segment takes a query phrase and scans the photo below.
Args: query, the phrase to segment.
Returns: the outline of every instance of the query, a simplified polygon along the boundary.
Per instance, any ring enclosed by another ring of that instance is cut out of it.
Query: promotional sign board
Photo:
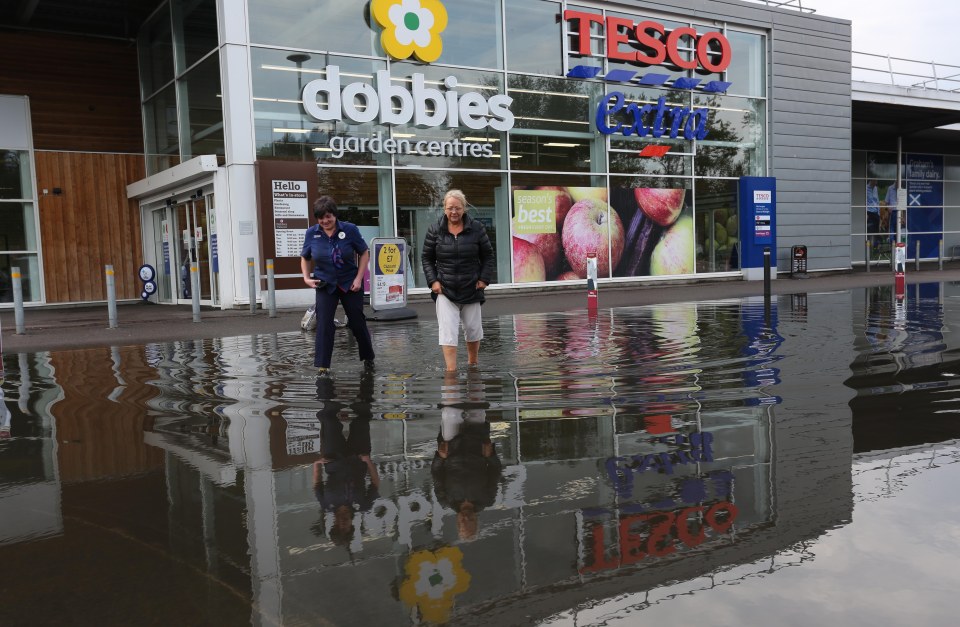
[[[274,236],[275,252],[277,257],[299,257],[303,246],[304,232],[309,226],[307,180],[273,180],[272,185],[272,204],[274,224]]]
[[[373,238],[371,242],[370,271],[371,278],[370,285],[370,307],[375,310],[380,310],[405,307],[407,302],[406,279],[407,266],[406,261],[407,244],[403,238]]]
[[[748,280],[756,280],[762,276],[753,271],[764,268],[763,253],[765,247],[771,249],[775,277],[776,253],[775,249],[776,243],[776,179],[772,177],[741,177],[738,185],[741,244],[741,265]]]

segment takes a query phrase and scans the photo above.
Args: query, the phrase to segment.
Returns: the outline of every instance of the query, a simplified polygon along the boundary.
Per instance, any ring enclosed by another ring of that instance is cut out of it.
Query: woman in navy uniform
[[[307,229],[301,256],[301,269],[304,282],[316,290],[316,311],[317,319],[314,363],[320,374],[326,374],[330,368],[335,334],[335,313],[339,302],[347,315],[347,324],[357,341],[359,356],[366,368],[373,368],[375,355],[363,310],[363,278],[369,259],[369,248],[355,224],[337,220],[338,208],[332,196],[322,196],[314,203],[314,215],[318,223]]]

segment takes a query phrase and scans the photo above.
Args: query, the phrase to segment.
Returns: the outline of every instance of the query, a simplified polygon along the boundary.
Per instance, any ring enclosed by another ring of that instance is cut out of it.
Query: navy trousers
[[[331,364],[335,334],[334,317],[338,303],[342,305],[347,316],[348,327],[357,341],[360,360],[373,360],[375,356],[370,335],[363,312],[363,291],[344,292],[337,288],[331,293],[324,290],[316,290],[316,309],[317,319],[314,366],[328,368]]]

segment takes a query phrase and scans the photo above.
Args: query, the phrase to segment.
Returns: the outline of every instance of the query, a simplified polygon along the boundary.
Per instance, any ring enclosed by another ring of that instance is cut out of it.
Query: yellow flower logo
[[[396,59],[406,59],[413,55],[422,62],[428,63],[438,60],[442,50],[442,42],[440,34],[447,26],[447,15],[445,7],[438,0],[372,0],[371,12],[375,20],[383,29],[381,36],[381,44],[388,55]]]
[[[399,589],[399,597],[406,605],[418,607],[424,620],[431,623],[442,623],[448,620],[452,609],[454,597],[469,588],[471,578],[462,565],[463,554],[457,547],[445,547],[435,551],[425,550],[412,553],[405,566],[405,578]]]

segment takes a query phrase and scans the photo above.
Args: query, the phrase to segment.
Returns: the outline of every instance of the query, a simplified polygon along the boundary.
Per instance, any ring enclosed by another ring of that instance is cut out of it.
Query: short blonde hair
[[[464,194],[461,190],[457,189],[448,190],[444,196],[443,206],[445,207],[447,199],[451,198],[455,199],[460,202],[462,208],[465,210],[468,208],[468,204],[466,198]]]

